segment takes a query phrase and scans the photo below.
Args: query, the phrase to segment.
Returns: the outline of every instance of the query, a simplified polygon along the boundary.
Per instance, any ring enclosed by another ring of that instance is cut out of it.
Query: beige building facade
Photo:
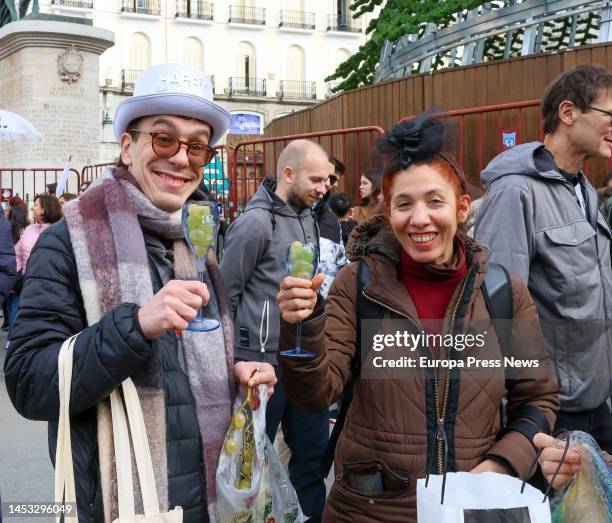
[[[351,0],[219,0],[212,2],[197,0],[40,0],[40,13],[90,18],[95,27],[112,31],[115,36],[115,45],[100,55],[98,121],[100,140],[97,162],[112,160],[118,153],[112,130],[112,124],[115,108],[121,100],[130,95],[139,72],[154,64],[178,62],[187,63],[201,68],[213,78],[215,99],[229,110],[234,117],[230,132],[253,135],[262,132],[264,127],[275,118],[314,104],[330,95],[331,86],[323,80],[365,42],[365,29],[372,16],[354,20],[348,8]]]

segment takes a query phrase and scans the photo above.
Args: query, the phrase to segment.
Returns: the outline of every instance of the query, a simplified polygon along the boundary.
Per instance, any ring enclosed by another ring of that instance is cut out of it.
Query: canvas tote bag
[[[117,480],[119,517],[112,523],[181,523],[183,518],[182,507],[177,507],[170,512],[160,513],[152,462],[142,411],[137,392],[132,380],[128,378],[122,384],[123,400],[118,390],[113,391],[110,397]],[[60,351],[58,362],[60,402],[60,414],[56,455],[55,486],[55,499],[57,503],[70,503],[70,515],[66,509],[65,515],[72,518],[77,517],[75,488],[70,437],[70,422],[69,411],[74,339],[75,335],[64,342]],[[134,453],[142,497],[144,514],[139,515],[135,514],[130,439]],[[59,516],[55,521],[59,523]]]

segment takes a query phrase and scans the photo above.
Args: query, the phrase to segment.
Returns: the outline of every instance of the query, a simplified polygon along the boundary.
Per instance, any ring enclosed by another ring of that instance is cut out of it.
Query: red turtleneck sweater
[[[467,271],[464,242],[456,238],[455,245],[455,254],[450,262],[441,266],[437,265],[424,265],[413,260],[406,251],[402,250],[401,255],[400,279],[407,289],[415,305],[420,320],[427,320],[423,326],[426,331],[433,334],[441,333],[444,319],[451,298],[457,286],[463,279]]]

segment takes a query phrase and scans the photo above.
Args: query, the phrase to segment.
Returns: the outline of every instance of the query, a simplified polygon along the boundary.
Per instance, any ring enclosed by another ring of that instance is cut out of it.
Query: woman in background
[[[365,170],[361,177],[359,190],[361,201],[359,205],[351,209],[350,218],[360,224],[368,219],[372,216],[380,213],[380,205],[382,197],[382,183],[383,171],[379,167]]]
[[[28,216],[27,207],[24,201],[18,196],[13,196],[8,200],[7,217],[8,220],[11,225],[11,230],[13,242],[15,245],[19,240],[23,231],[30,223]]]
[[[17,313],[19,301],[19,296],[26,270],[27,263],[32,250],[36,243],[41,233],[50,225],[60,220],[63,215],[61,206],[59,200],[56,196],[49,194],[40,194],[35,197],[33,209],[32,208],[34,223],[28,226],[24,229],[20,239],[15,245],[15,249],[18,280],[14,288],[7,301],[7,308],[9,327],[9,333],[8,337],[10,341],[11,328]]]

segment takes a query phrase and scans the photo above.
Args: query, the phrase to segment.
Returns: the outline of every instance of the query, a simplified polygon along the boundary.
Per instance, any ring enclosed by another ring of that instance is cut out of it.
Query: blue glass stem
[[[200,269],[200,263],[198,263],[198,280],[202,283],[204,283],[205,278],[204,277],[204,271]],[[204,317],[203,312],[204,308],[203,304],[199,309],[197,314],[196,321],[201,321]],[[199,262],[201,257],[198,257],[198,262]]]
[[[296,340],[295,342],[296,346],[296,350],[297,352],[301,352],[301,337],[302,325],[302,321],[298,321],[296,325]]]

